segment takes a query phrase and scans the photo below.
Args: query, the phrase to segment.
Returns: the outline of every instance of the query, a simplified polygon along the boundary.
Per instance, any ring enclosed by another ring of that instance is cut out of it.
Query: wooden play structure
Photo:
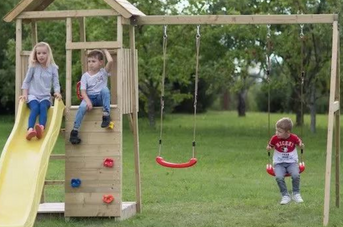
[[[66,217],[93,217],[97,216],[114,217],[122,220],[131,217],[137,212],[141,212],[141,198],[139,152],[139,140],[137,114],[138,108],[138,72],[137,61],[138,55],[135,49],[135,25],[197,25],[216,24],[223,25],[234,24],[238,25],[257,24],[269,25],[274,24],[333,24],[330,94],[328,124],[326,158],[324,209],[323,225],[327,226],[329,218],[330,186],[333,143],[334,141],[336,164],[336,206],[339,207],[340,195],[339,171],[340,165],[340,91],[338,15],[330,14],[314,15],[213,15],[191,16],[147,16],[126,0],[103,0],[109,5],[108,9],[49,11],[44,11],[54,0],[23,0],[3,18],[7,22],[16,21],[16,100],[21,93],[21,84],[27,68],[28,51],[24,51],[22,47],[22,38],[23,22],[30,22],[32,34],[32,44],[37,43],[37,20],[64,20],[66,24],[66,76],[65,147],[66,151],[65,156],[54,156],[50,158],[65,159],[65,182],[46,181],[46,185],[61,183],[65,185],[65,203],[59,204],[42,204],[39,212],[63,212]],[[73,120],[78,106],[71,106],[71,98],[75,85],[72,85],[72,50],[81,50],[82,66],[85,71],[85,51],[95,48],[99,49],[104,48],[111,50],[115,64],[112,70],[111,87],[112,100],[111,113],[115,123],[114,131],[101,129],[100,108],[86,115],[80,133],[83,143],[77,146],[71,145],[68,140],[73,124]],[[122,118],[124,114],[129,115],[132,120],[132,129],[134,137],[134,143],[136,186],[136,202],[122,202]],[[96,42],[87,42],[85,32],[85,21],[87,17],[98,17],[101,16],[116,17],[117,25],[117,32],[116,41]],[[72,20],[77,20],[80,25],[80,41],[72,40]],[[123,49],[123,26],[128,27],[130,36],[130,49]],[[104,160],[113,163],[113,167],[104,165]],[[73,187],[72,181],[80,186]]]

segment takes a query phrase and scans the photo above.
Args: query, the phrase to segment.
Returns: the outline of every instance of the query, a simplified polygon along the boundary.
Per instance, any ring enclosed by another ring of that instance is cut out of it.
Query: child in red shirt
[[[292,179],[293,193],[292,197],[295,202],[299,203],[304,202],[300,194],[300,177],[298,161],[298,156],[297,152],[296,145],[302,148],[304,147],[304,145],[299,137],[291,132],[293,125],[293,121],[289,118],[283,118],[278,120],[276,124],[276,133],[270,140],[267,146],[267,151],[274,149],[273,160],[275,178],[280,190],[282,197],[280,204],[284,205],[290,202],[291,198],[287,190],[287,187],[284,179],[286,174],[289,173]]]

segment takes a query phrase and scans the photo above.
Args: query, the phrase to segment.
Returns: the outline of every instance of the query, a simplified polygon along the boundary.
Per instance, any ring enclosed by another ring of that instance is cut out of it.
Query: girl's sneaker
[[[31,139],[37,135],[36,131],[32,128],[29,128],[26,135],[26,139],[30,141]]]
[[[37,124],[35,125],[36,135],[38,139],[41,139],[43,136],[44,130],[44,126],[42,125]]]

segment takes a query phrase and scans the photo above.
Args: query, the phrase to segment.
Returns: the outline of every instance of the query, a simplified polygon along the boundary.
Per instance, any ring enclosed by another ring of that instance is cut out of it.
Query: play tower
[[[65,159],[65,181],[45,181],[44,186],[50,185],[65,184],[65,203],[44,203],[44,196],[42,196],[41,203],[38,210],[39,213],[64,213],[65,217],[113,217],[122,220],[130,217],[141,210],[139,154],[137,114],[138,109],[137,54],[135,50],[134,29],[129,20],[137,15],[144,16],[142,12],[125,0],[104,0],[108,5],[108,9],[51,11],[45,10],[54,0],[23,0],[3,18],[7,22],[16,21],[16,87],[15,93],[17,101],[21,93],[21,85],[27,70],[30,51],[23,50],[22,39],[23,25],[30,24],[32,36],[32,46],[39,42],[37,35],[37,21],[46,20],[64,20],[66,27],[66,43],[60,45],[65,45],[66,53],[66,86],[64,98],[66,105],[64,114],[65,120],[65,155],[51,155],[50,159]],[[72,83],[72,58],[73,50],[80,50],[81,54],[82,71],[86,72],[87,60],[87,51],[91,49],[108,49],[113,57],[114,65],[111,70],[110,84],[111,94],[111,117],[114,122],[114,129],[104,129],[100,127],[101,123],[102,109],[98,107],[86,114],[79,132],[83,142],[79,145],[72,145],[69,141],[69,136],[78,106],[71,105],[72,95],[77,85]],[[122,148],[123,138],[122,115],[128,115],[131,123],[131,127],[134,137],[135,168],[136,182],[136,202],[122,202]],[[86,38],[86,17],[115,17],[117,35],[113,37],[113,41],[88,42]],[[123,29],[129,28],[130,48],[126,50],[123,46]],[[73,30],[73,22],[79,23],[79,40],[73,40],[72,36]]]

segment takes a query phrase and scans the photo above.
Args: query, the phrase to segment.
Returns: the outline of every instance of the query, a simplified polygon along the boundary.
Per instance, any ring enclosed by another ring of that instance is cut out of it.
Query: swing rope
[[[161,88],[160,107],[161,107],[160,112],[160,130],[159,147],[159,151],[158,156],[161,156],[162,146],[163,125],[164,104],[165,83],[166,67],[166,63],[167,45],[168,38],[167,35],[167,25],[164,25],[163,42],[163,69],[161,83]]]
[[[193,124],[193,134],[192,151],[193,159],[195,156],[196,148],[195,150],[196,144],[196,123],[197,105],[198,88],[199,72],[199,62],[200,44],[200,25],[197,26],[196,41],[196,60],[195,77],[195,81],[194,100],[194,105]]]
[[[303,29],[304,29],[304,24],[301,24],[300,26],[300,30],[301,48],[301,54],[300,52],[301,58],[301,90],[300,97],[301,103],[301,130],[300,134],[302,139],[303,133],[303,127],[304,123],[303,118],[303,112],[304,98],[303,89],[304,85],[305,73],[303,64],[304,56],[304,43],[305,41]],[[300,162],[302,163],[303,161],[303,148],[301,148]]]
[[[270,101],[271,97],[270,92],[270,80],[271,62],[270,56],[271,54],[271,38],[270,40],[271,34],[271,26],[269,23],[267,26],[267,38],[266,36],[267,42],[267,72],[266,70],[267,77],[266,79],[268,87],[268,97],[267,101],[268,105],[267,104],[268,118],[268,138],[272,137],[271,136],[270,124]],[[268,159],[272,160],[271,159],[270,151],[268,151]],[[268,142],[269,144],[269,141]]]
[[[167,35],[167,25],[164,26],[163,43],[163,68],[161,86],[161,97],[160,101],[161,105],[160,123],[160,127],[159,150],[158,155],[156,158],[156,162],[165,167],[174,168],[185,168],[190,167],[196,164],[197,160],[195,157],[196,149],[195,151],[196,141],[195,143],[196,135],[196,124],[197,102],[198,91],[199,69],[199,64],[200,42],[200,25],[197,26],[196,39],[196,59],[195,78],[194,101],[193,127],[192,155],[192,158],[188,162],[184,163],[175,163],[167,162],[161,157],[162,149],[163,122],[164,106],[165,84],[166,73],[167,43],[168,38]]]

